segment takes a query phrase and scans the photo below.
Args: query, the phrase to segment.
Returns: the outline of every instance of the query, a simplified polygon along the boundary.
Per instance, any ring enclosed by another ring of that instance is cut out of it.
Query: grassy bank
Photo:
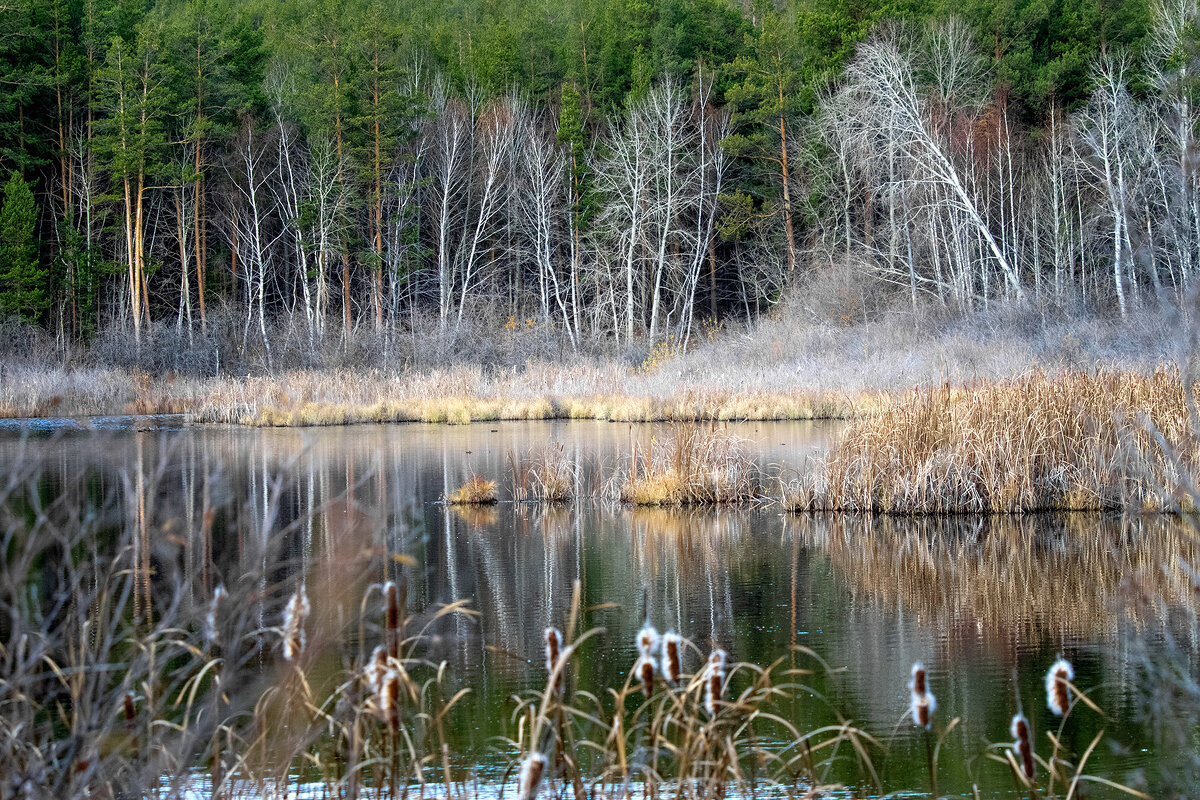
[[[266,377],[185,378],[168,375],[156,378],[115,369],[45,369],[27,366],[10,368],[0,390],[0,418],[134,414],[186,414],[193,422],[288,427],[403,422],[460,424],[502,420],[589,419],[631,422],[686,420],[787,420],[855,417],[880,405],[885,393],[876,391],[848,393],[796,385],[789,389],[739,391],[714,383],[677,381],[610,362],[577,366],[534,364],[508,371],[488,372],[476,365],[419,372],[304,371]]]
[[[1045,373],[1038,371],[1000,382],[979,381],[957,389],[949,385],[918,388],[894,404],[850,425],[822,463],[791,486],[786,502],[791,509],[902,514],[957,513],[1015,513],[1051,510],[1195,511],[1195,492],[1188,487],[1200,460],[1194,413],[1178,370],[1163,367],[1149,375],[1123,371]]]
[[[187,358],[173,357],[168,344],[138,354],[98,346],[91,352],[61,356],[0,346],[0,417],[27,417],[181,413],[196,422],[267,426],[309,426],[377,422],[465,423],[475,421],[543,419],[594,419],[619,421],[722,420],[770,420],[859,417],[875,413],[909,386],[1007,379],[1037,369],[1116,369],[1147,373],[1180,357],[1180,318],[1176,309],[1145,309],[1126,322],[1062,310],[999,306],[966,318],[940,319],[932,312],[918,322],[901,313],[849,325],[794,304],[745,328],[729,324],[682,347],[675,341],[614,346],[595,343],[579,354],[514,345],[502,353],[470,355],[470,348],[450,349],[434,334],[424,335],[409,355],[425,354],[422,359],[362,355],[355,347],[314,354],[314,365],[269,373],[233,358],[236,349],[210,364],[189,350]],[[480,343],[508,337],[479,329],[471,334]]]

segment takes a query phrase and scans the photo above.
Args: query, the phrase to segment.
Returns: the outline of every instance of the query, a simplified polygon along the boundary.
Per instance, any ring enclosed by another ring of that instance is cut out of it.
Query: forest
[[[1200,165],[1197,161],[1200,13],[1194,0],[787,0],[779,5],[751,0],[287,0],[8,0],[0,9],[0,313],[37,327],[63,351],[106,341],[137,358],[146,342],[202,351],[218,337],[264,373],[368,345],[383,359],[404,336],[542,331],[563,354],[687,344],[729,320],[756,320],[829,275],[839,276],[844,322],[883,307],[961,315],[997,302],[1078,303],[1120,319],[1187,291],[1200,257]]]

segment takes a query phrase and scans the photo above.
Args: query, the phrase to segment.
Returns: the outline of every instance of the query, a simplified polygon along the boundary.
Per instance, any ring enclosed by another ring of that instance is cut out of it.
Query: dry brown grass
[[[513,496],[517,499],[556,503],[568,502],[575,498],[580,484],[580,466],[573,453],[567,451],[562,442],[550,442],[533,450],[526,459],[512,465]]]
[[[477,475],[473,475],[460,487],[450,493],[446,500],[449,505],[486,505],[495,504],[498,500],[497,483]]]
[[[673,426],[665,438],[652,438],[647,447],[633,441],[630,457],[630,471],[620,486],[619,496],[622,501],[640,506],[716,505],[749,502],[762,497],[764,493],[759,465],[746,453],[745,441],[717,425],[681,424]]]
[[[792,510],[821,510],[907,514],[948,513],[1015,513],[1050,510],[1100,510],[1173,511],[1190,509],[1191,500],[1175,488],[1184,485],[1182,472],[1195,472],[1200,452],[1181,378],[1174,368],[1161,368],[1151,375],[1117,371],[1044,373],[1039,371],[998,382],[978,382],[960,389],[948,386],[920,388],[873,416],[855,421],[813,473],[790,487],[787,503]]]
[[[805,386],[763,391],[729,386],[723,376],[685,381],[644,375],[615,361],[574,365],[528,364],[523,369],[488,373],[478,366],[391,373],[367,370],[294,371],[270,377],[179,378],[113,370],[10,369],[0,389],[0,416],[25,417],[184,413],[194,422],[276,427],[328,426],[361,423],[419,422],[453,424],[503,420],[590,419],[634,422],[688,420],[779,420],[850,417],[878,406],[884,393],[863,392],[854,396]]]

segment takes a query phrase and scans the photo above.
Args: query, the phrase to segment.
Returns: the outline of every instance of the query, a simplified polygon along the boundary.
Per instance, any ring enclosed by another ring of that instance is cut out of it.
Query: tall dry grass
[[[1189,494],[1178,489],[1200,462],[1200,449],[1185,387],[1178,370],[1164,366],[1150,375],[1120,371],[1043,373],[1039,370],[1004,381],[978,381],[961,388],[947,385],[919,388],[872,416],[854,421],[816,469],[786,490],[788,506],[794,509],[906,514],[953,513],[1015,513],[1051,510],[1088,510],[1179,511],[1193,508]]]
[[[765,496],[761,468],[748,454],[745,441],[727,430],[716,426],[679,423],[672,426],[661,436],[655,435],[647,445],[631,438],[628,474],[620,476],[619,497],[620,501],[640,506],[720,505],[750,502]]]

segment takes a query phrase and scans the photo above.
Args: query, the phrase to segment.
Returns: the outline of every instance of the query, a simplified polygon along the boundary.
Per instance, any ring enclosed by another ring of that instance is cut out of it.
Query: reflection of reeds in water
[[[792,521],[792,530],[802,541],[826,551],[832,565],[858,594],[883,607],[903,606],[910,614],[944,630],[953,623],[970,616],[997,631],[1088,634],[1114,631],[1117,621],[1110,603],[1134,583],[1156,594],[1170,591],[1170,583],[1187,579],[1184,563],[1195,563],[1198,547],[1185,528],[1173,521],[1106,518],[1091,516],[983,519],[803,516]]]
[[[306,520],[284,520],[277,505],[216,533],[244,546],[243,573],[225,575],[228,594],[216,603],[180,567],[184,558],[161,518],[147,520],[157,542],[147,621],[131,614],[134,590],[142,577],[131,570],[133,529],[98,527],[109,512],[126,506],[119,489],[99,515],[86,504],[88,492],[65,493],[32,522],[23,514],[39,481],[0,482],[0,522],[8,550],[0,568],[0,797],[188,796],[202,789],[219,798],[317,795],[333,797],[484,796],[469,759],[450,730],[455,707],[467,694],[450,663],[430,657],[430,640],[442,621],[470,613],[462,603],[416,605],[410,614],[406,586],[419,571],[398,574],[396,554],[377,546],[377,530],[346,501],[339,519],[354,520],[289,562],[283,542],[305,528]],[[636,793],[699,800],[755,795],[762,786],[802,797],[838,769],[862,785],[877,784],[872,737],[841,719],[810,731],[799,728],[785,716],[787,704],[810,696],[782,660],[768,667],[728,660],[723,650],[712,650],[706,667],[644,692],[638,682],[572,688],[581,680],[576,598],[558,650],[558,675],[571,675],[560,694],[553,670],[535,700],[521,702],[509,728],[512,762],[529,759],[517,776],[527,800],[549,783],[557,796],[586,785],[601,799]],[[685,537],[659,531],[648,548],[677,548]],[[653,657],[652,636],[639,638],[638,649]],[[283,494],[267,488],[268,506]],[[539,737],[554,724],[557,739]]]
[[[494,504],[456,504],[450,506],[452,513],[470,527],[476,529],[490,527],[496,525],[499,519],[499,513]]]

